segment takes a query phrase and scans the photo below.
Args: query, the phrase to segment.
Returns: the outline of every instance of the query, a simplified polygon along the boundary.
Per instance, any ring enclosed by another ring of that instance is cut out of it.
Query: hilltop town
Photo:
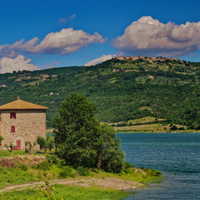
[[[179,62],[184,63],[184,61],[180,60],[177,58],[169,58],[160,56],[158,57],[153,57],[143,56],[139,55],[141,56],[120,56],[113,58],[119,60],[120,60],[124,61],[122,60],[129,61],[134,61],[141,60],[152,63],[155,62],[165,62],[166,60],[171,61],[181,61]]]

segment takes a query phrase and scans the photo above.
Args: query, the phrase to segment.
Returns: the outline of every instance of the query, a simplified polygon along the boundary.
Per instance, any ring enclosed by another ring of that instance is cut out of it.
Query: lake
[[[200,133],[131,133],[116,134],[121,140],[122,149],[126,152],[126,160],[132,164],[134,164],[138,167],[145,166],[143,167],[159,170],[163,172],[163,177],[164,177],[160,183],[149,183],[147,187],[141,189],[130,195],[126,200],[145,200],[149,199],[154,200],[154,199],[159,200],[179,199],[184,200],[196,200],[200,199]]]

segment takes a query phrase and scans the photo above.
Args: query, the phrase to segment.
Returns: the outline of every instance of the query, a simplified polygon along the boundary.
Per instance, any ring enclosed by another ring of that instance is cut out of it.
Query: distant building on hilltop
[[[40,136],[46,138],[46,111],[48,108],[46,107],[31,103],[21,100],[18,98],[14,101],[1,106],[0,107],[0,134],[5,138],[2,142],[2,146],[13,144],[13,146],[16,146],[18,150],[21,149],[25,149],[25,142],[27,141],[32,142],[30,143],[36,142],[37,137]]]

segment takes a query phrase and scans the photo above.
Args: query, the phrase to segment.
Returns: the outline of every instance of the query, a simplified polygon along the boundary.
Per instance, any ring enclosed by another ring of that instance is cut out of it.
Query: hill
[[[70,67],[56,68],[30,72],[31,71],[25,71],[3,74],[0,75],[0,105],[7,103],[16,99],[17,96],[24,100],[50,107],[47,113],[47,125],[51,128],[51,121],[59,109],[62,101],[73,92],[80,93],[87,96],[89,100],[93,102],[97,108],[96,117],[103,122],[119,122],[137,119],[149,116],[151,117],[163,119],[171,123],[182,124],[192,127],[197,127],[200,122],[200,67],[200,63],[196,63],[188,62],[176,59],[159,57],[155,58],[141,57],[117,57],[97,65],[89,67]]]

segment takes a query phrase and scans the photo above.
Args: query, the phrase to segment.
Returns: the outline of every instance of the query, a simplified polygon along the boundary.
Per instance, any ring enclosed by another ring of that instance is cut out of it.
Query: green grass
[[[10,152],[7,150],[0,150],[0,157],[7,157],[11,156]],[[25,155],[26,154],[25,151],[21,150],[16,150],[18,151],[14,150],[13,149],[12,155]]]
[[[119,174],[107,173],[101,170],[93,169],[86,169],[82,167],[75,169],[69,166],[63,166],[61,161],[56,164],[49,164],[48,160],[39,164],[31,166],[26,166],[23,164],[15,163],[16,165],[11,168],[4,168],[0,166],[0,189],[7,187],[5,186],[15,185],[40,181],[44,181],[44,177],[43,172],[46,171],[50,179],[75,178],[81,181],[82,176],[87,176],[86,178],[90,179],[92,177],[102,179],[110,177],[111,178],[115,178],[129,180],[141,183],[146,183],[150,179],[156,176],[151,174],[152,170],[145,169],[147,173],[145,173],[139,169],[133,168],[129,168],[125,170]],[[97,199],[114,200],[121,199],[125,198],[128,193],[114,190],[110,189],[101,189],[93,186],[88,188],[84,188],[76,186],[72,187],[61,185],[55,185],[55,199],[88,199],[88,200],[92,199],[99,200]],[[0,200],[7,199],[47,199],[40,190],[36,189],[26,189],[21,191],[7,192],[0,194]],[[3,159],[9,163],[9,160]]]
[[[7,157],[19,155],[29,155],[23,150],[13,150],[11,155],[10,152],[7,150],[0,150],[0,158],[3,157]],[[42,153],[35,153],[37,152],[33,150],[32,153],[32,155],[40,155],[41,157],[41,155],[45,156],[48,155],[49,151],[48,149],[46,154],[45,154],[43,149]],[[52,152],[49,153],[55,152],[54,151],[53,149]]]
[[[114,200],[118,200],[126,198],[128,196],[128,192],[122,191],[117,191],[109,189],[104,190],[97,188],[90,188],[76,187],[72,187],[63,185],[59,185],[57,184],[53,187],[55,187],[54,199],[57,200],[62,200],[60,199],[67,200]],[[5,193],[0,194],[0,199],[3,200],[23,200],[27,199],[30,200],[34,200],[38,199],[42,200],[49,199],[38,189],[27,189],[20,191],[16,191]]]
[[[21,184],[29,182],[33,182],[42,180],[42,173],[41,173],[38,171],[34,171],[29,169],[28,171],[22,169],[16,168],[9,168],[11,169],[4,168],[0,166],[0,188],[3,188],[9,185],[17,184]]]

